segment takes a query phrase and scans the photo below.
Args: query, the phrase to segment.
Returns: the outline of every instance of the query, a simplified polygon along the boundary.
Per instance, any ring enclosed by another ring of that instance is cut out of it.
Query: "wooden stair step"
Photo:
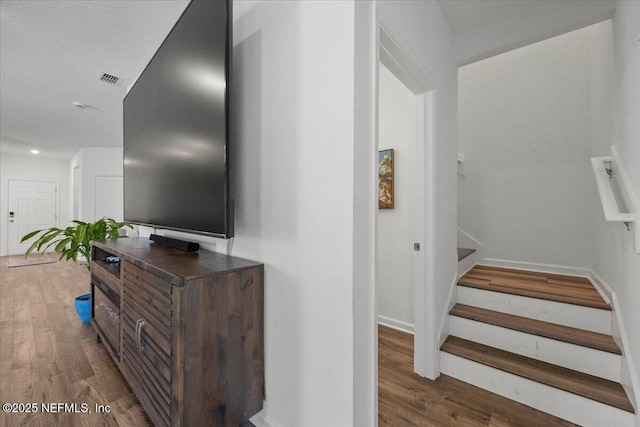
[[[442,351],[534,381],[608,405],[632,413],[636,413],[622,386],[618,383],[523,356],[449,335],[441,347]]]
[[[561,341],[611,353],[621,355],[622,353],[620,349],[611,336],[603,334],[570,327],[542,321],[513,315],[457,303],[450,311],[451,315],[535,335]]]
[[[474,288],[559,302],[611,311],[611,307],[600,295],[590,282],[585,278],[546,273],[524,271],[484,266],[476,266],[458,280],[458,285]]]
[[[475,249],[467,248],[457,248],[458,262],[459,262],[465,258],[476,252],[476,250]]]

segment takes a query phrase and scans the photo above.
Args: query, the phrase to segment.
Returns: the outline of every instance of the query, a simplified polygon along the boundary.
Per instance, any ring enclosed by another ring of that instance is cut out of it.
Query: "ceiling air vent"
[[[100,76],[99,80],[108,84],[115,85],[119,85],[121,79],[118,77],[110,74],[104,73]]]

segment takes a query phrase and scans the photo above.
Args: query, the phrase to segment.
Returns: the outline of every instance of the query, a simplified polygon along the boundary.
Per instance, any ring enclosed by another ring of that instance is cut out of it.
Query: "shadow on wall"
[[[299,340],[305,304],[292,248],[299,238],[296,203],[298,192],[298,146],[300,138],[299,95],[300,66],[297,60],[299,21],[296,16],[299,8],[294,2],[256,4],[234,22],[234,41],[231,86],[231,107],[230,188],[235,210],[235,234],[233,255],[259,260],[265,264],[265,363],[266,397],[269,410],[266,419],[285,425],[299,425],[303,423],[304,409],[300,401],[304,371]]]

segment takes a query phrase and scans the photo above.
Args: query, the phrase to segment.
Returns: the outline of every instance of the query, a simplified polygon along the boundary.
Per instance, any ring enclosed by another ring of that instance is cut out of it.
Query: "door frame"
[[[435,113],[436,93],[429,75],[405,46],[397,41],[402,40],[380,19],[378,23],[378,62],[383,64],[416,96],[418,105],[417,135],[418,151],[417,173],[419,185],[418,216],[416,235],[416,242],[422,247],[416,254],[414,301],[414,371],[421,376],[431,379],[439,377],[439,368],[436,308],[436,277],[435,270],[437,265],[435,218],[436,175],[435,170],[435,136],[436,126]],[[379,84],[376,83],[376,127],[379,121]],[[376,137],[376,153],[379,148]]]
[[[11,253],[9,241],[9,204],[10,197],[9,193],[10,181],[18,181],[38,183],[43,183],[54,184],[54,189],[55,193],[54,198],[54,227],[59,227],[59,182],[54,180],[28,179],[14,176],[10,176],[5,178],[3,185],[4,190],[2,194],[7,195],[2,197],[2,206],[6,207],[2,213],[3,219],[2,223],[5,224],[6,240],[5,238],[6,250],[6,255],[15,255],[17,254]]]

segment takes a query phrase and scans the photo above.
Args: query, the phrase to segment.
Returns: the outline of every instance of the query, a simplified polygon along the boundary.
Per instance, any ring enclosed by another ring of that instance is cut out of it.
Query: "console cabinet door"
[[[127,262],[123,262],[122,329],[123,334],[122,363],[124,374],[148,415],[156,426],[171,426],[171,379],[172,357],[172,288],[171,284],[146,271]]]

